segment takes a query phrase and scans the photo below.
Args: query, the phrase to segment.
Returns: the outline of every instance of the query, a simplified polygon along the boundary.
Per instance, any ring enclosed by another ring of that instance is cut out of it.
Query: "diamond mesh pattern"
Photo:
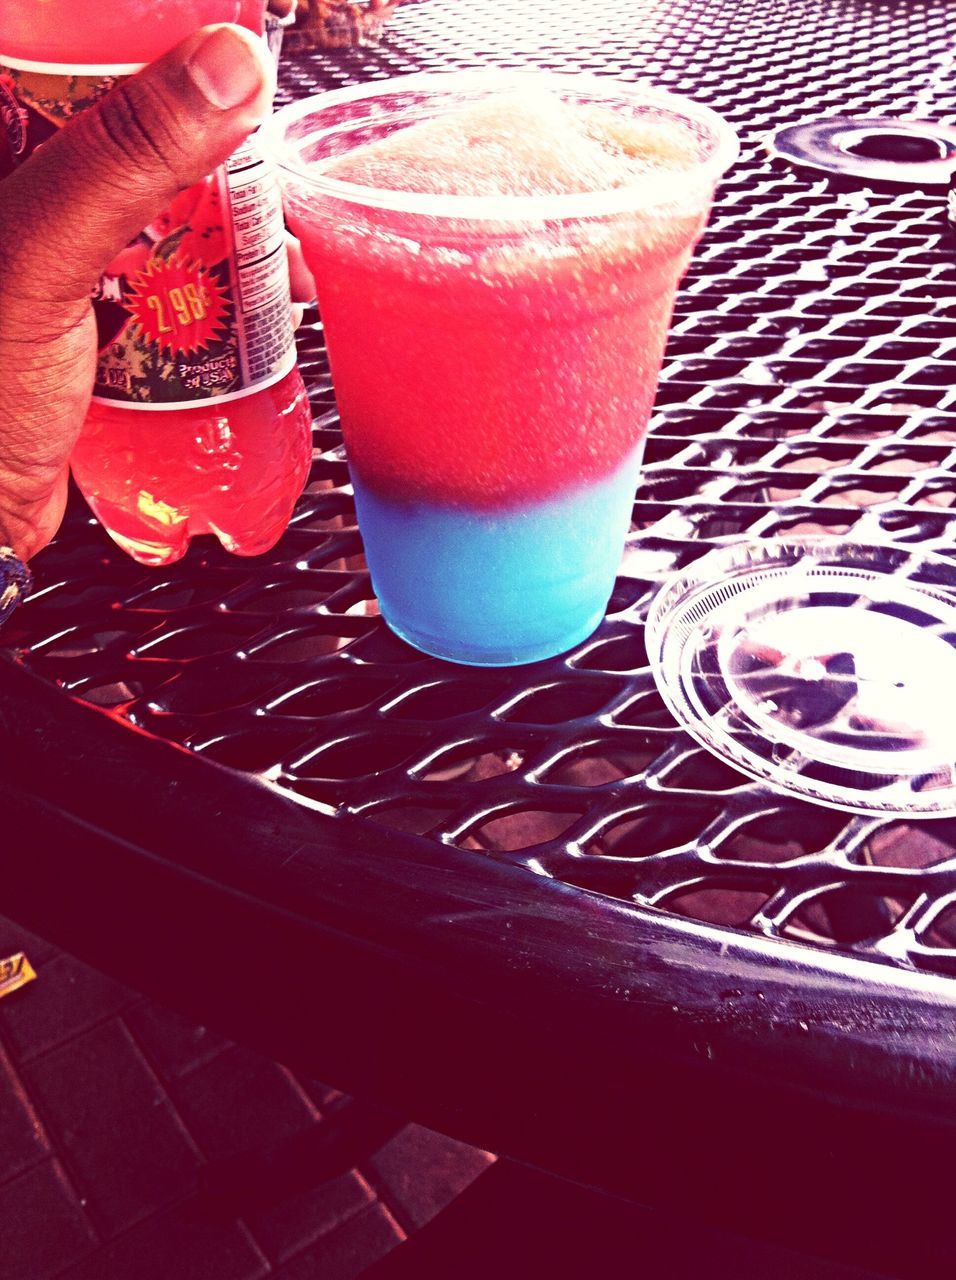
[[[3,633],[21,663],[120,719],[240,770],[258,773],[303,801],[476,851],[580,887],[695,918],[956,975],[956,823],[854,818],[774,796],[711,758],[675,727],[655,691],[642,641],[642,617],[660,579],[729,537],[818,530],[918,542],[956,559],[956,241],[946,231],[942,193],[875,190],[796,172],[770,159],[763,143],[772,127],[820,113],[952,115],[956,107],[947,4],[915,0],[669,0],[613,5],[604,0],[407,1],[378,49],[299,53],[285,64],[281,94],[287,99],[324,87],[426,69],[532,65],[650,79],[708,102],[739,128],[744,144],[678,299],[633,527],[607,619],[597,634],[567,657],[521,670],[477,672],[425,658],[395,639],[378,620],[358,537],[318,318],[313,313],[300,333],[300,355],[315,412],[315,466],[291,528],[274,552],[248,563],[202,543],[170,570],[143,570],[116,551],[76,499],[60,538],[35,564],[39,589]]]

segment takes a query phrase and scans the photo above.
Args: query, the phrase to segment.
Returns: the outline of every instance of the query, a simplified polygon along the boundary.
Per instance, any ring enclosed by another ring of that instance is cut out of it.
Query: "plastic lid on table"
[[[716,755],[773,788],[837,808],[866,814],[935,817],[956,815],[956,560],[899,544],[868,545],[822,537],[771,539],[728,546],[709,553],[663,587],[653,603],[647,626],[647,646],[658,687],[673,714],[690,734]]]

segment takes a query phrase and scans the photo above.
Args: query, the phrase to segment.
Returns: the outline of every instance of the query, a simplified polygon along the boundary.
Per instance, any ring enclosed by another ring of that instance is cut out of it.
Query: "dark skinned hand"
[[[152,65],[125,81],[51,139],[0,184],[0,545],[9,545],[21,559],[28,559],[51,540],[62,519],[67,493],[68,459],[89,405],[96,360],[96,329],[90,302],[91,289],[110,260],[180,192],[219,166],[270,110],[275,75],[261,43],[239,27],[220,25],[201,29]]]

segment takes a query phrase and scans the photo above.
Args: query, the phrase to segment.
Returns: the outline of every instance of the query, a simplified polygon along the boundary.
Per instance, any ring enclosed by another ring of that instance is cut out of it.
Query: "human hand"
[[[0,540],[25,561],[48,543],[58,528],[66,502],[69,457],[86,413],[94,380],[97,335],[89,295],[105,265],[183,189],[195,183],[223,162],[270,110],[275,74],[260,42],[238,27],[222,25],[202,29],[138,74],[128,79],[52,138],[0,184]]]

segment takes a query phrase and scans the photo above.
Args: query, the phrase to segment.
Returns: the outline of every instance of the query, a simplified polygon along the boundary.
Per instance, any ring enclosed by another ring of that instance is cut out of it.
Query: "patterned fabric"
[[[11,548],[0,546],[0,626],[6,620],[16,607],[28,594],[32,585],[32,576],[28,568],[14,553]]]
[[[327,48],[341,48],[373,42],[380,36],[382,27],[402,0],[360,0],[356,3],[349,0],[297,0],[297,34],[309,44]]]

